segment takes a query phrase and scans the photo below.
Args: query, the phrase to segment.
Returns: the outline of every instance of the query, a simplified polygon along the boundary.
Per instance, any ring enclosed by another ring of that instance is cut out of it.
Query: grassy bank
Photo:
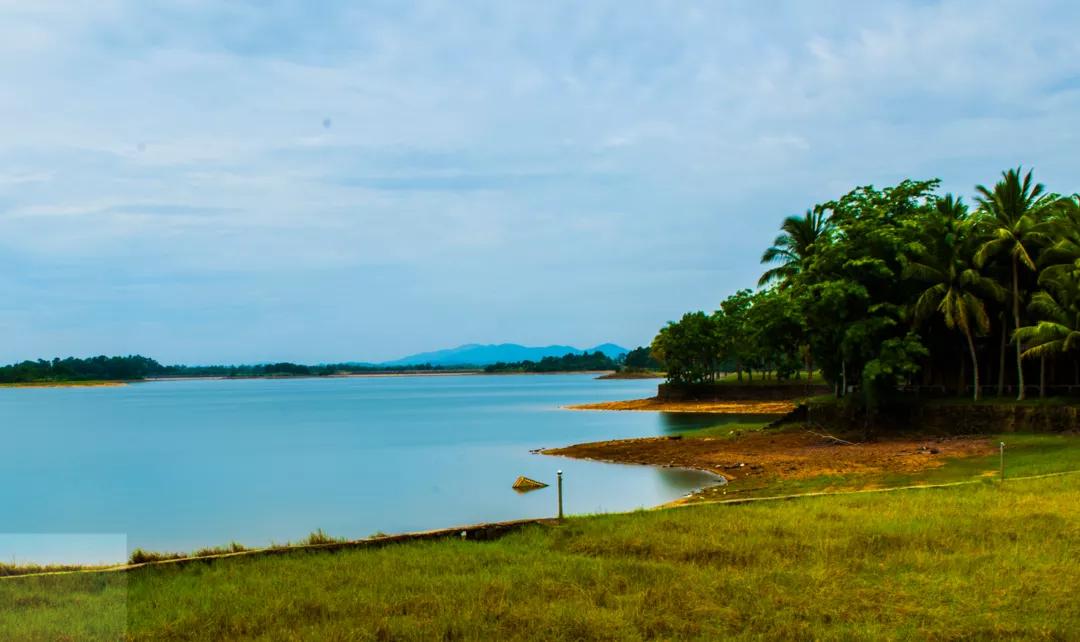
[[[382,549],[229,560],[178,568],[150,568],[129,573],[15,579],[0,582],[0,634],[53,639],[65,633],[73,639],[115,638],[124,626],[132,639],[215,639],[241,637],[325,639],[638,639],[646,637],[718,639],[889,639],[1000,638],[1073,639],[1080,635],[1080,608],[1073,591],[1080,578],[1080,476],[877,495],[818,498],[744,506],[705,506],[570,520],[562,527],[533,527],[493,542],[450,541],[409,544]]]
[[[952,457],[945,459],[940,466],[928,467],[922,470],[900,472],[896,471],[846,475],[830,474],[790,478],[766,477],[736,480],[727,486],[704,489],[690,498],[691,502],[760,497],[819,492],[839,492],[998,479],[1000,463],[999,454],[982,456]],[[1080,470],[1080,438],[1074,435],[1008,434],[989,438],[994,446],[1001,440],[1006,441],[1006,477],[1022,477]],[[929,439],[927,447],[940,445]]]

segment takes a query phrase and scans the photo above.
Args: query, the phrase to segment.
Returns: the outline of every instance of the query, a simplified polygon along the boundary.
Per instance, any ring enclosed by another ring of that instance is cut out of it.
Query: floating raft
[[[523,476],[519,476],[512,485],[513,490],[524,491],[528,491],[540,489],[548,486],[549,485]]]

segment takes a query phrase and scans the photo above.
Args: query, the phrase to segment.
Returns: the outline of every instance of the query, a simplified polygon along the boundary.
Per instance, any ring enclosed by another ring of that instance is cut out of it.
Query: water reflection
[[[776,414],[729,414],[707,413],[677,413],[661,412],[660,417],[660,424],[665,434],[681,433],[735,424],[758,423],[765,423],[778,419],[783,415]]]
[[[658,469],[658,478],[663,488],[672,491],[686,493],[690,490],[725,483],[724,478],[707,472],[685,469],[671,468],[671,469]]]

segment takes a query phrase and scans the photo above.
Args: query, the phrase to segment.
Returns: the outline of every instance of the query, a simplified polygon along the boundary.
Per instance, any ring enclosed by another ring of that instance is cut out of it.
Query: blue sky
[[[1080,38],[1080,10],[1072,2],[756,3],[682,2],[201,2],[0,2],[0,335],[0,359],[140,352],[170,363],[377,360],[469,342],[646,344],[660,325],[690,309],[712,309],[729,292],[756,282],[759,257],[782,218],[862,184],[940,176],[946,189],[971,197],[972,187],[1021,162],[1057,192],[1080,190]]]

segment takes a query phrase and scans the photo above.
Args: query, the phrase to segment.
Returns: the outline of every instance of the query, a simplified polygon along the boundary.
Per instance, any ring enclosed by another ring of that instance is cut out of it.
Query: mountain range
[[[537,361],[547,356],[560,357],[570,353],[579,354],[587,351],[566,345],[553,345],[538,347],[532,347],[509,343],[502,344],[468,344],[453,348],[415,354],[379,364],[386,366],[395,366],[429,364],[436,366],[448,366],[469,365],[484,366],[500,362],[517,362],[526,360]],[[625,354],[628,350],[612,343],[605,343],[586,350],[590,352],[600,351],[613,359]]]

